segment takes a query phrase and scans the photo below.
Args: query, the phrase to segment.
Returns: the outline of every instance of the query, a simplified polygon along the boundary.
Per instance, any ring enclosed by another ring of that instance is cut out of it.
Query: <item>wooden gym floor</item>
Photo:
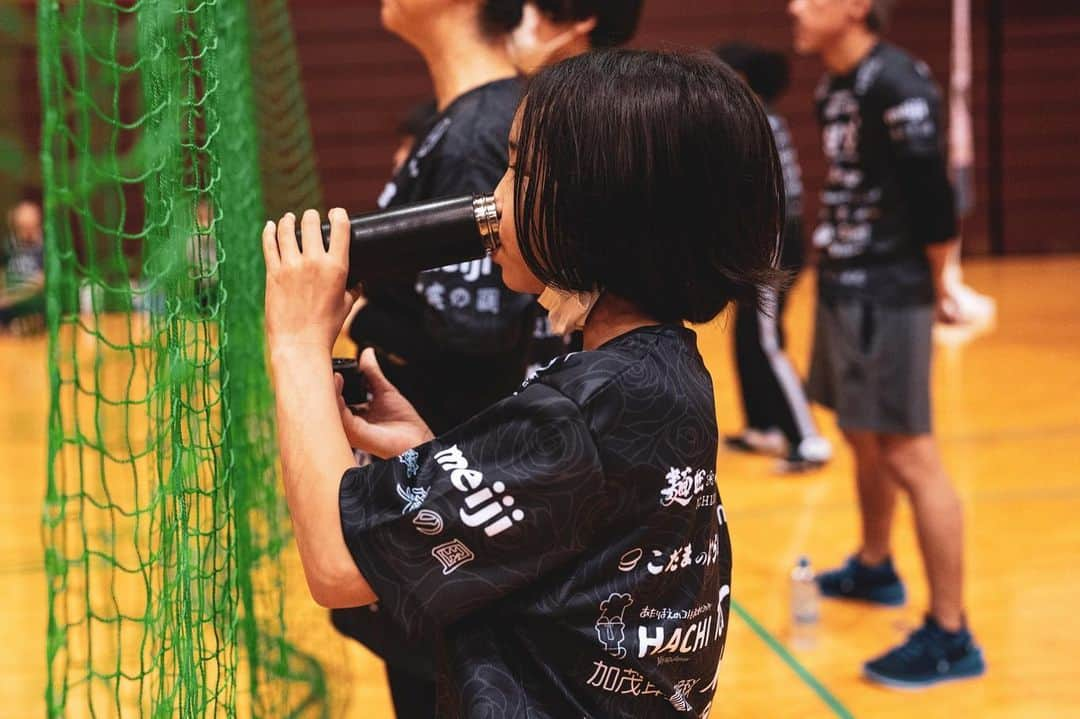
[[[897,693],[867,684],[858,677],[861,661],[895,643],[920,622],[926,596],[911,522],[905,508],[896,526],[896,557],[911,594],[907,607],[887,610],[825,602],[817,634],[796,647],[789,633],[787,572],[799,553],[808,553],[818,568],[837,564],[853,549],[858,525],[848,453],[842,448],[826,470],[803,476],[776,476],[770,460],[722,453],[719,463],[720,487],[731,526],[735,558],[734,595],[741,610],[734,612],[713,717],[736,717],[1057,717],[1080,714],[1076,664],[1080,655],[1080,582],[1075,574],[1080,547],[1080,257],[968,261],[967,280],[999,301],[996,328],[963,345],[937,345],[934,372],[936,421],[946,463],[965,503],[967,596],[970,623],[990,662],[985,678],[914,693]],[[0,642],[0,714],[12,717],[42,716],[44,708],[46,598],[39,523],[44,480],[47,387],[44,338],[1,337],[0,342]],[[334,717],[375,719],[392,716],[379,663],[360,648],[337,638],[299,586],[291,586],[288,615],[300,643],[322,657],[330,675]],[[722,321],[698,329],[702,350],[714,373],[721,430],[732,431],[741,423],[731,370],[729,327]],[[787,320],[792,358],[802,372],[808,353],[811,288],[807,277],[797,289]],[[816,415],[827,437],[840,442],[829,415]],[[292,584],[302,583],[299,571],[292,571]]]

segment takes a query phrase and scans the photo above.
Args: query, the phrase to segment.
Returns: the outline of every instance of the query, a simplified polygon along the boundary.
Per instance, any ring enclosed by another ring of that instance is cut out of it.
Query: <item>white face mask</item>
[[[549,312],[549,325],[554,333],[563,334],[583,329],[586,319],[600,297],[601,292],[597,290],[589,292],[569,292],[547,287],[539,297],[537,302]]]
[[[543,14],[531,3],[524,3],[521,22],[507,40],[507,48],[514,65],[525,74],[532,74],[542,67],[564,47],[575,40],[578,31],[573,27],[546,41],[541,40],[538,35]]]

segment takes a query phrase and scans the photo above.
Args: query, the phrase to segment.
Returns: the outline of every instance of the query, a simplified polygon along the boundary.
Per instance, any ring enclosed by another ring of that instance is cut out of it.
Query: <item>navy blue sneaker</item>
[[[905,642],[879,657],[866,663],[863,668],[864,676],[871,681],[894,688],[903,689],[920,689],[942,682],[972,678],[985,674],[986,666],[980,648],[975,645],[972,635],[966,627],[956,632],[946,632],[932,617],[928,616],[923,626],[912,633]]]
[[[900,606],[906,602],[906,594],[904,586],[893,566],[891,557],[875,567],[868,567],[859,562],[857,556],[851,556],[842,567],[819,574],[816,579],[821,593],[824,597],[859,600],[889,606]]]

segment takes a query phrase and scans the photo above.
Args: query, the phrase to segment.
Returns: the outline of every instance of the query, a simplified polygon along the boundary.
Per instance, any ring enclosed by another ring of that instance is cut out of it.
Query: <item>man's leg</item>
[[[909,435],[886,435],[882,437],[882,452],[893,478],[910,498],[930,590],[930,612],[923,625],[911,633],[904,642],[863,665],[864,676],[876,682],[900,688],[921,688],[941,681],[976,677],[985,673],[986,663],[965,621],[962,592],[962,509],[957,494],[945,474],[935,440],[930,433]]]
[[[845,430],[845,437],[854,454],[856,467],[856,484],[861,518],[861,543],[858,551],[839,568],[821,573],[816,579],[822,594],[827,597],[860,600],[890,606],[898,606],[906,601],[906,593],[902,582],[896,573],[891,560],[891,532],[897,497],[897,488],[884,465],[880,436],[872,432]]]
[[[881,447],[884,461],[893,479],[909,496],[930,591],[930,613],[945,631],[958,631],[963,625],[962,573],[963,569],[962,509],[958,495],[946,475],[934,437],[929,434],[917,435],[883,435]]]
[[[897,488],[885,464],[879,435],[866,431],[845,431],[844,436],[854,452],[857,490],[861,520],[861,545],[857,554],[859,561],[866,566],[877,566],[891,556],[891,533],[897,498]]]

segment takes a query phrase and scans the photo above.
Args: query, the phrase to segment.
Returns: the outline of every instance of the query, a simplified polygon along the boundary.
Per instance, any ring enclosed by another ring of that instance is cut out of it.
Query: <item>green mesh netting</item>
[[[272,406],[262,341],[262,261],[258,234],[269,210],[317,205],[319,195],[285,0],[41,0],[37,13],[43,116],[42,176],[45,192],[47,311],[51,389],[48,478],[43,526],[49,591],[47,712],[51,715],[190,717],[326,715],[326,688],[319,662],[287,641],[283,549],[287,543],[287,518],[275,475]],[[252,46],[275,63],[251,63]]]

